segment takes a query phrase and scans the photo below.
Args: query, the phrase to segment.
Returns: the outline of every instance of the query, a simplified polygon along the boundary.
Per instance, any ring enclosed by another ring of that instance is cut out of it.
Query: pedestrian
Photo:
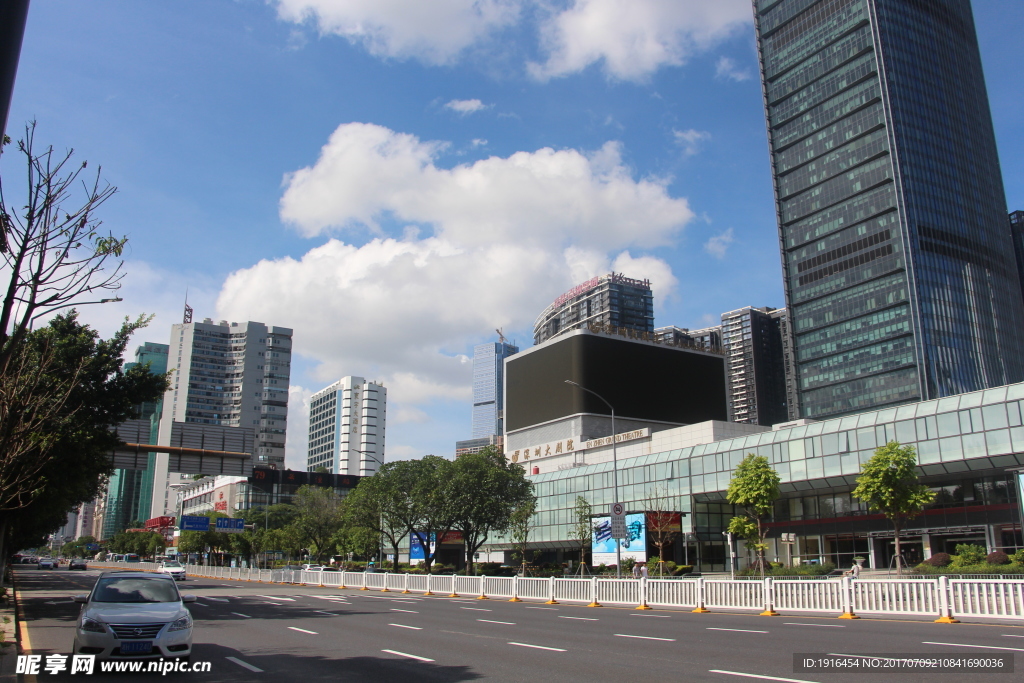
[[[844,575],[851,575],[852,578],[855,579],[859,578],[861,567],[855,560],[850,569],[845,572],[844,571]]]
[[[641,570],[639,562],[634,562],[632,569],[633,579],[639,579],[641,575]]]
[[[646,579],[648,576],[648,568],[646,563],[642,563],[640,571],[642,578]]]

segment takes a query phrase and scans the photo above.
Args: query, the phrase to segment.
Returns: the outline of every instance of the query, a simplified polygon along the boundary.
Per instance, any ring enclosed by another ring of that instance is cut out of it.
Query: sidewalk
[[[2,643],[0,647],[0,678],[15,675],[16,659],[19,651],[17,641],[17,626],[14,597],[14,587],[10,584],[2,584],[7,589],[6,600],[0,602],[0,634],[3,634]]]

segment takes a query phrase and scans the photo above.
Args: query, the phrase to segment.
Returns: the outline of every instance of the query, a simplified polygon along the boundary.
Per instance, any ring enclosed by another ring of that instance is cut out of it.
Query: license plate
[[[120,650],[122,654],[144,654],[152,652],[153,645],[152,641],[128,641],[121,643]]]

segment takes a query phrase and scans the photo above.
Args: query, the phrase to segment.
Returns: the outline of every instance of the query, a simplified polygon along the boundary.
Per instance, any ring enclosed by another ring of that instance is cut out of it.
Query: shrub
[[[958,566],[967,565],[978,564],[984,561],[986,555],[985,548],[972,544],[957,544],[955,551],[955,557],[952,563]]]
[[[934,567],[944,567],[950,565],[954,559],[947,553],[941,552],[932,555],[932,557],[922,563]]]
[[[693,565],[679,565],[673,570],[672,575],[675,576],[680,576],[692,573],[693,569]]]
[[[994,551],[986,556],[985,560],[988,564],[995,565],[1002,565],[1009,564],[1010,559],[1004,551]]]
[[[1013,562],[1019,564],[1024,565],[1024,548],[1015,552],[1012,557]]]

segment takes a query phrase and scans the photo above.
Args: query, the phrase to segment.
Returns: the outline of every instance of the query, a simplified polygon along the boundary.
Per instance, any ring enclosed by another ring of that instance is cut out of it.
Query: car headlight
[[[105,633],[106,631],[105,625],[101,622],[85,617],[83,617],[81,621],[80,628],[85,631],[100,633]]]
[[[186,613],[187,614],[171,623],[168,629],[168,632],[184,630],[190,629],[192,626],[192,619],[190,614]]]

